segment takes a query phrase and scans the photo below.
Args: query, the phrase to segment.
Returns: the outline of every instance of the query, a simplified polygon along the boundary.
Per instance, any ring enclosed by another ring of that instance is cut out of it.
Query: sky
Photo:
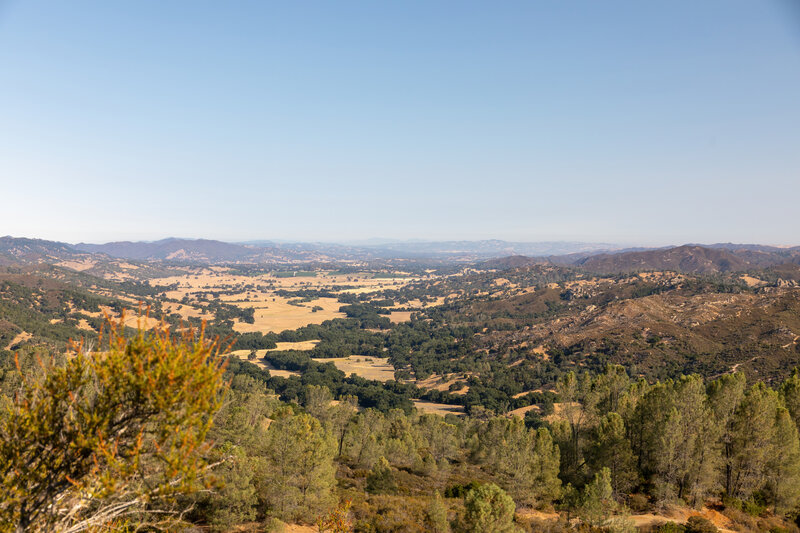
[[[800,10],[794,0],[554,1],[257,1],[215,2],[199,0],[72,1],[0,0],[0,234],[68,241],[153,240],[171,236],[236,241],[266,239],[339,242],[370,238],[443,240],[497,238],[518,241],[571,240],[651,245],[725,241],[800,245]]]

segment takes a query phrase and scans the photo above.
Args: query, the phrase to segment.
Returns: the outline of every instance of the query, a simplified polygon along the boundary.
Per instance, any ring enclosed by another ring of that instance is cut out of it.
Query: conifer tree
[[[380,457],[368,475],[366,481],[366,488],[367,492],[375,494],[383,494],[394,493],[397,489],[397,485],[394,473],[390,464],[384,457]]]
[[[759,382],[746,391],[742,401],[733,415],[731,431],[732,436],[730,466],[731,474],[725,489],[729,496],[745,500],[762,487],[765,481],[766,471],[773,450],[774,428],[777,415],[778,401],[777,393]]]
[[[800,429],[800,368],[795,368],[790,377],[785,380],[780,389],[780,395],[784,405],[789,413],[796,426]]]
[[[310,523],[334,504],[332,491],[335,485],[334,468],[335,442],[315,417],[302,413],[296,415],[286,414],[277,418],[268,428],[263,449],[264,462],[256,482],[260,500],[265,503],[267,512],[284,520],[302,520]]]
[[[637,484],[638,476],[635,466],[635,459],[626,435],[623,418],[614,411],[605,415],[595,429],[594,437],[587,451],[587,458],[596,473],[603,468],[608,468],[611,475],[612,488],[617,496],[625,495]]]
[[[769,460],[767,471],[766,489],[777,513],[786,513],[800,506],[800,441],[798,437],[798,430],[787,409],[781,407],[777,409],[772,450]]]
[[[618,506],[614,499],[611,481],[611,474],[609,468],[603,468],[594,476],[594,480],[585,486],[581,504],[579,508],[579,515],[582,521],[590,526],[599,528],[607,525],[610,518]]]
[[[450,533],[450,525],[447,516],[448,510],[439,492],[435,491],[433,498],[431,498],[425,512],[425,524],[428,530],[434,533]]]
[[[665,420],[660,440],[661,450],[656,463],[659,483],[662,483],[662,495],[674,495],[693,504],[703,501],[713,486],[718,462],[718,428],[708,404],[703,380],[698,376],[685,376],[672,384],[673,404]]]
[[[720,432],[720,440],[722,468],[722,484],[727,492],[732,484],[733,469],[734,437],[733,416],[744,396],[746,385],[745,374],[739,373],[722,376],[708,384],[707,391],[710,405]]]
[[[512,533],[518,531],[513,522],[515,509],[514,501],[499,486],[492,484],[487,484],[470,490],[465,497],[465,515],[464,520],[466,532],[475,533]]]

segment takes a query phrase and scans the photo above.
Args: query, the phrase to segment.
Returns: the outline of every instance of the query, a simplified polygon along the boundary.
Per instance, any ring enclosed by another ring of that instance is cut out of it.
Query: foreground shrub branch
[[[197,489],[208,467],[206,437],[214,414],[220,408],[224,386],[217,342],[205,339],[202,331],[185,330],[176,338],[165,328],[147,332],[140,328],[132,338],[124,337],[122,321],[110,322],[100,351],[91,352],[78,345],[64,366],[46,365],[43,379],[25,382],[0,415],[0,531],[51,531],[76,532],[110,525],[121,519],[162,528],[181,518],[175,511],[174,498]]]

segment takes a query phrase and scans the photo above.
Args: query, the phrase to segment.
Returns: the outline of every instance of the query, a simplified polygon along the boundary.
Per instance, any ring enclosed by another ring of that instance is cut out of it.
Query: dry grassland
[[[411,319],[412,311],[392,311],[389,316],[390,321],[394,323],[399,323],[408,321]]]
[[[234,322],[234,330],[241,333],[254,332],[260,332],[264,333],[273,332],[278,333],[285,330],[293,330],[311,324],[320,324],[325,321],[337,318],[345,318],[345,314],[337,311],[342,304],[332,298],[321,298],[314,301],[300,305],[290,305],[287,299],[275,296],[275,301],[263,302],[251,302],[229,301],[227,302],[244,308],[251,307],[255,309],[254,316],[255,322],[251,324],[239,321]],[[312,313],[312,306],[319,306],[323,309]]]
[[[182,304],[174,302],[162,302],[162,308],[166,314],[179,314],[183,319],[193,318],[197,318],[205,320],[210,320],[214,318],[211,314],[205,312],[201,309],[187,304]]]
[[[271,274],[252,276],[235,275],[223,267],[200,268],[186,275],[159,278],[150,280],[152,286],[178,285],[175,289],[165,291],[168,298],[178,300],[185,298],[194,299],[199,293],[220,292],[233,292],[219,296],[221,301],[243,308],[253,308],[255,323],[249,324],[239,321],[234,322],[234,330],[241,333],[254,332],[268,333],[295,329],[311,324],[319,324],[327,320],[345,317],[338,309],[342,304],[334,298],[322,298],[290,306],[288,301],[297,299],[277,296],[276,291],[305,289],[322,290],[333,290],[337,286],[356,286],[341,292],[353,292],[368,293],[401,286],[417,278],[374,278],[370,275],[336,274],[329,272],[319,272],[313,277],[277,277]],[[408,320],[403,313],[397,316],[397,320]],[[317,306],[323,308],[312,313],[312,308]]]
[[[465,415],[464,408],[461,406],[430,402],[419,400],[413,400],[414,406],[422,412],[436,414],[442,416],[449,414],[454,414],[460,416]]]
[[[262,359],[262,358],[268,350],[256,350],[257,358],[251,361],[247,359],[251,351],[247,350],[236,350],[229,353],[230,355],[239,358],[240,360],[248,362],[264,370],[268,370],[272,376],[275,376],[287,378],[293,376],[300,376],[300,372],[277,369]]]
[[[331,362],[346,375],[355,374],[366,379],[384,382],[394,379],[394,367],[388,362],[388,358],[382,358],[367,356],[352,355],[344,358],[314,358],[313,360],[322,363],[326,363]]]
[[[144,315],[140,315],[137,311],[125,310],[124,325],[133,328],[143,327],[145,329],[152,329],[160,325],[160,320]],[[98,312],[80,311],[80,313],[97,318],[103,318],[107,316],[112,319],[119,319],[119,315],[107,306],[100,306],[101,311]],[[84,329],[92,329],[84,319],[86,327],[78,326]]]
[[[88,259],[86,259],[79,261],[62,261],[55,264],[58,266],[71,269],[80,272],[93,268],[96,264],[96,262]]]
[[[277,347],[273,349],[266,351],[289,351],[287,350],[306,351],[311,350],[321,341],[317,340],[308,340],[310,341],[287,342],[277,342]]]
[[[406,383],[412,383],[420,388],[426,389],[430,389],[444,392],[449,390],[449,387],[453,384],[459,381],[465,381],[467,376],[460,374],[448,374],[445,376],[433,375],[424,380],[411,380]],[[469,390],[469,386],[466,385],[461,389],[452,393],[456,395],[465,395]]]
[[[22,331],[14,337],[8,345],[8,347],[10,347],[22,342],[29,340],[32,336],[31,334],[24,331]]]

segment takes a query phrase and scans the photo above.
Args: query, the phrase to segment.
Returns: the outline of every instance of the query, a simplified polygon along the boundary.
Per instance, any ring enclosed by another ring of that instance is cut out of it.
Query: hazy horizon
[[[67,240],[51,239],[34,235],[10,234],[4,236],[15,238],[25,238],[61,242],[73,245],[82,244],[100,245],[115,242],[133,242],[152,243],[171,239],[182,240],[211,240],[234,244],[249,245],[257,245],[269,243],[280,244],[312,244],[357,246],[376,246],[398,244],[420,244],[454,242],[502,241],[514,244],[560,244],[598,246],[605,246],[615,249],[640,248],[664,248],[690,245],[709,246],[719,244],[753,245],[770,246],[780,248],[792,248],[800,245],[794,242],[699,241],[695,240],[659,243],[635,242],[616,242],[608,240],[592,241],[561,239],[523,240],[504,239],[499,237],[477,238],[428,239],[411,237],[392,239],[376,237],[377,238],[329,240],[302,240],[279,238],[239,239],[213,239],[202,236],[179,236],[171,235],[158,238],[111,239],[107,240]]]
[[[171,235],[234,241],[279,238],[295,242],[397,239],[613,242],[653,246],[688,242],[797,243],[800,227],[796,213],[800,187],[800,20],[789,2],[729,0],[654,4],[630,1],[555,3],[412,2],[399,4],[342,2],[216,4],[184,1],[166,3],[18,2],[0,0],[0,178],[3,198],[0,233],[67,241],[157,240]]]

